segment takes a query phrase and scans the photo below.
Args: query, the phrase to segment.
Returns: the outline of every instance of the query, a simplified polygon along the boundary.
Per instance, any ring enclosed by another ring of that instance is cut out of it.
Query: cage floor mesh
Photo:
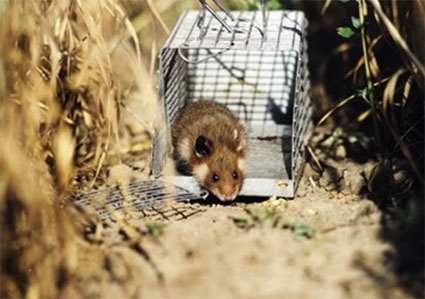
[[[124,186],[115,186],[103,188],[97,190],[93,190],[87,193],[78,195],[74,198],[77,205],[94,207],[101,219],[111,218],[116,213],[126,213],[130,212],[134,216],[143,217],[155,215],[159,215],[163,219],[167,219],[175,215],[185,216],[182,210],[171,206],[165,208],[160,206],[168,203],[183,202],[187,202],[197,200],[201,200],[202,196],[190,192],[182,188],[161,180],[149,180],[147,181],[141,181],[131,182]]]

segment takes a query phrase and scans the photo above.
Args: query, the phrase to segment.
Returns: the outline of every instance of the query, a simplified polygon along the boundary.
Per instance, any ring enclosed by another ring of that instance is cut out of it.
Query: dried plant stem
[[[152,0],[147,0],[147,4],[149,8],[150,12],[150,14],[151,12],[156,19],[157,19],[163,30],[167,35],[171,32],[170,31],[166,25],[164,21],[154,6],[152,2]]]
[[[156,57],[158,54],[157,46],[158,36],[157,27],[155,24],[155,19],[158,21],[163,31],[168,35],[170,34],[170,31],[154,6],[152,2],[152,0],[146,0],[146,2],[148,6],[150,14],[150,18],[153,29],[154,34],[153,35],[154,39],[152,43],[151,54],[150,61],[149,74],[154,75],[155,69]]]
[[[318,121],[317,125],[319,126],[325,122],[334,112],[335,111],[339,108],[343,106],[350,101],[356,98],[356,95],[352,95],[347,98],[346,98],[341,101],[329,111]]]
[[[365,0],[360,0],[358,5],[359,9],[359,16],[361,36],[362,48],[363,55],[365,68],[365,72],[367,83],[367,94],[362,95],[368,98],[370,102],[372,114],[373,123],[376,142],[377,145],[380,150],[383,148],[382,143],[379,127],[376,107],[376,103],[374,97],[374,93],[373,88],[374,90],[373,80],[371,75],[370,64],[370,58],[368,52],[368,45],[366,33],[365,23],[365,19],[364,19],[366,11],[365,10],[366,5]]]
[[[381,6],[378,0],[370,0],[370,2],[379,16],[382,20],[384,24],[387,28],[389,33],[397,44],[399,45],[410,59],[422,74],[425,77],[425,67],[415,55],[410,51],[409,47],[406,42],[402,37],[400,33],[394,25],[388,18],[382,10]]]

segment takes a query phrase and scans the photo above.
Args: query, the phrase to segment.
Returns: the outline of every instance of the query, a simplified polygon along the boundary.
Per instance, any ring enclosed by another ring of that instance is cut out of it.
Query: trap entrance
[[[248,135],[246,177],[240,195],[251,196],[271,196],[294,197],[297,183],[301,175],[304,162],[304,138],[312,126],[311,120],[310,99],[308,93],[310,86],[307,65],[306,20],[303,13],[298,11],[271,11],[266,13],[264,19],[261,12],[231,12],[233,19],[224,13],[217,13],[233,30],[229,31],[214,17],[201,11],[188,11],[182,15],[168,39],[162,48],[159,59],[158,93],[169,131],[178,113],[188,102],[204,99],[214,100],[227,106],[246,127]],[[161,169],[169,144],[159,136],[155,136],[152,164],[152,175],[161,176]],[[200,192],[199,184],[191,177],[177,176],[168,179],[184,188],[196,193]]]

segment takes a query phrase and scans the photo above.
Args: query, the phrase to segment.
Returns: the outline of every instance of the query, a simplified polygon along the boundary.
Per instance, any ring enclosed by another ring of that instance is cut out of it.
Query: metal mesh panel
[[[75,200],[76,204],[84,206],[93,206],[96,210],[99,216],[103,219],[110,218],[114,212],[122,213],[129,212],[143,216],[152,214],[152,208],[165,203],[173,201],[179,202],[186,201],[197,200],[202,199],[201,195],[197,195],[174,185],[160,180],[143,181],[131,182],[124,188],[116,186],[94,190],[84,194],[76,195]]]
[[[178,54],[174,51],[170,51],[169,49],[165,49],[161,57],[165,58],[160,62],[163,64],[162,75],[164,80],[162,80],[163,86],[162,86],[165,97],[171,99],[183,99],[187,97],[187,92],[188,88],[186,79],[187,77],[187,67],[185,62],[179,58]],[[165,115],[171,120],[173,120],[177,111],[181,108],[184,103],[177,101],[167,101],[162,104],[166,105],[165,109],[169,112]]]
[[[299,44],[305,31],[306,21],[302,12],[290,11],[273,11],[267,12],[265,39],[262,33],[262,19],[261,12],[241,12],[235,11],[231,13],[235,17],[235,21],[230,20],[224,13],[218,13],[229,24],[240,31],[228,33],[217,20],[208,15],[204,16],[203,28],[198,27],[200,17],[202,17],[202,12],[198,11],[188,11],[181,17],[179,22],[175,26],[175,30],[164,46],[168,48],[178,48],[185,44],[190,48],[218,49],[223,50],[232,49],[245,50],[280,51],[297,50]]]
[[[247,128],[249,136],[247,159],[247,176],[240,195],[267,196],[274,195],[292,197],[304,162],[303,156],[304,150],[303,142],[305,134],[311,127],[310,101],[308,93],[310,87],[307,66],[305,31],[307,23],[302,12],[293,11],[279,11],[267,12],[265,28],[263,25],[261,12],[231,12],[235,19],[231,20],[223,13],[219,14],[234,30],[230,32],[224,29],[216,19],[200,11],[189,11],[182,16],[163,47],[160,55],[159,84],[159,95],[170,127],[178,112],[187,102],[202,99],[210,99],[224,104],[237,115]]]
[[[300,57],[298,74],[299,78],[297,81],[295,100],[293,124],[293,132],[292,163],[293,175],[292,177],[297,183],[300,178],[302,168],[304,164],[304,150],[305,152],[304,140],[307,134],[312,128],[312,112],[310,108],[310,99],[309,94],[310,86],[309,73],[307,65],[308,58],[307,55],[307,43],[304,35],[302,45],[300,50],[301,52]]]
[[[215,59],[208,59],[204,63],[188,65],[189,85],[188,100],[211,99],[224,104],[235,113],[240,120],[247,124],[261,124],[266,125],[285,124],[290,125],[292,120],[292,101],[294,89],[294,81],[297,58],[297,53],[293,51],[286,52],[240,51],[231,50],[224,53]],[[198,60],[207,58],[210,54],[206,50],[198,49],[189,52],[189,56]]]

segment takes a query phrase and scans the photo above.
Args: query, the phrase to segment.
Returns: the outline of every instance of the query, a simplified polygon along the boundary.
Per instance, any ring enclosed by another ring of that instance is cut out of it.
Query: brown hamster
[[[245,129],[229,109],[223,105],[210,100],[201,100],[191,103],[182,109],[172,125],[172,141],[174,149],[174,157],[176,161],[178,170],[183,173],[192,175],[207,189],[221,201],[231,201],[235,199],[239,192],[245,176],[245,159],[246,137]]]

